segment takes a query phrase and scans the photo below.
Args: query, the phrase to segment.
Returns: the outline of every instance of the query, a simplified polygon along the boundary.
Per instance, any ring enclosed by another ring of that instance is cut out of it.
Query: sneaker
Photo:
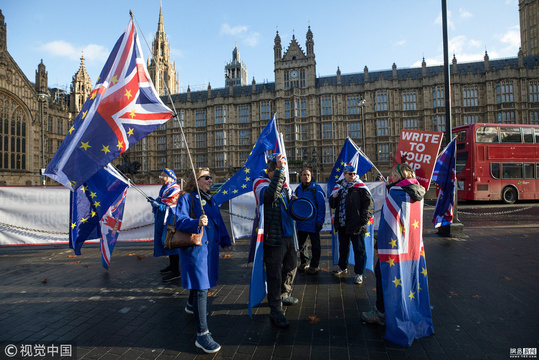
[[[333,275],[337,277],[345,275],[347,275],[348,271],[347,269],[342,270],[344,269],[337,268],[337,270],[334,270],[332,273]]]
[[[317,273],[320,269],[319,267],[315,267],[309,266],[306,270],[308,273],[313,274]]]
[[[301,271],[305,271],[306,269],[309,265],[307,263],[303,263],[299,266],[298,270]]]
[[[199,348],[200,348],[207,353],[214,353],[220,350],[221,346],[216,342],[214,340],[209,332],[203,335],[197,335],[197,339],[195,343],[195,345]]]
[[[367,323],[381,325],[385,325],[385,314],[378,311],[376,307],[375,307],[369,312],[362,312],[360,316],[361,319]]]
[[[283,304],[288,306],[297,304],[300,301],[297,298],[290,296],[282,300],[282,302]]]
[[[188,302],[187,303],[185,309],[184,307],[185,312],[189,314],[193,314],[194,312],[193,305]]]
[[[164,282],[168,282],[174,280],[175,280],[181,277],[181,274],[177,272],[171,272],[162,277],[162,281]]]
[[[280,328],[288,327],[289,326],[289,322],[288,321],[282,312],[275,312],[271,311],[269,315],[271,320],[274,325]]]
[[[161,270],[160,271],[161,274],[166,274],[171,272],[172,271],[172,267],[173,266],[169,265],[168,266],[164,268]]]
[[[354,283],[357,284],[362,284],[363,282],[363,276],[360,274],[356,274],[354,278]]]

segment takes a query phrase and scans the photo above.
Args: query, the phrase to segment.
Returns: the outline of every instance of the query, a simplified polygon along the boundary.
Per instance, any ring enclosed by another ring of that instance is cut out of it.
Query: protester
[[[315,207],[314,212],[314,217],[308,220],[296,222],[298,242],[299,244],[300,262],[299,271],[305,270],[313,274],[319,271],[319,266],[321,253],[320,232],[322,230],[325,218],[325,196],[320,186],[312,179],[310,170],[304,169],[301,173],[300,179],[302,183],[295,189],[295,194],[297,198],[306,198],[312,201]],[[312,251],[312,257],[309,264],[308,249],[306,241],[308,236],[310,238]]]
[[[293,305],[298,303],[298,299],[291,296],[292,286],[297,270],[297,256],[293,236],[293,221],[288,213],[289,189],[286,183],[285,171],[286,161],[282,154],[274,153],[268,157],[267,167],[254,182],[254,190],[258,205],[264,204],[264,237],[263,248],[267,279],[267,297],[270,310],[270,317],[274,325],[278,327],[286,327],[290,324],[282,312],[282,305]]]
[[[164,240],[167,234],[166,227],[166,219],[170,212],[169,209],[175,206],[178,200],[180,193],[180,188],[177,182],[176,175],[172,169],[164,168],[159,178],[163,186],[160,188],[158,199],[149,198],[152,206],[155,218],[154,231],[154,257],[169,256],[169,265],[160,271],[163,276],[162,280],[165,282],[177,279],[181,276],[179,264],[179,249],[164,249]]]
[[[359,284],[363,284],[363,276],[366,266],[365,235],[369,219],[373,217],[373,199],[367,187],[358,177],[354,166],[349,165],[344,167],[344,178],[341,182],[337,184],[329,199],[329,203],[330,207],[335,209],[334,227],[338,231],[339,245],[339,255],[338,268],[333,271],[333,275],[337,277],[347,275],[348,260],[351,241],[353,247],[355,264],[354,269],[355,274],[354,283]]]
[[[418,182],[412,168],[406,163],[395,165],[392,170],[389,178],[388,189],[394,188],[392,191],[402,191],[407,193],[413,202],[422,200],[425,194],[425,190]],[[361,312],[361,318],[364,322],[381,325],[385,325],[385,312],[383,292],[381,271],[380,268],[380,261],[379,258],[375,266],[376,290],[376,306],[369,312]],[[401,208],[401,204],[397,204],[397,207]],[[392,282],[392,279],[387,280]],[[375,247],[377,250],[377,245]]]
[[[182,286],[186,289],[190,289],[189,299],[185,308],[186,312],[194,315],[196,325],[197,337],[195,345],[207,353],[213,353],[220,350],[220,345],[213,340],[207,324],[207,305],[208,289],[215,286],[218,278],[219,262],[219,245],[229,251],[231,247],[231,241],[218,206],[211,197],[209,192],[212,181],[209,168],[197,168],[196,177],[201,197],[197,193],[194,174],[190,175],[185,186],[185,190],[178,203],[176,229],[188,233],[199,233],[203,230],[202,246],[194,246],[180,249],[180,253],[182,273]],[[190,217],[192,205],[194,218]],[[201,213],[201,203],[205,214]]]

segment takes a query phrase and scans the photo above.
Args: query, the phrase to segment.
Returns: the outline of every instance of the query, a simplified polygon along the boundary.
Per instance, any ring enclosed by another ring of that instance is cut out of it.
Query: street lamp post
[[[318,162],[316,150],[317,149],[313,149],[312,154],[312,159],[311,161],[313,169],[313,177],[315,182],[319,181],[318,180]]]
[[[46,178],[42,172],[45,168],[45,123],[44,108],[46,100],[49,96],[46,92],[38,92],[39,113],[39,119],[41,127],[41,155],[40,170],[40,174],[42,178],[42,183],[44,187],[46,184]]]

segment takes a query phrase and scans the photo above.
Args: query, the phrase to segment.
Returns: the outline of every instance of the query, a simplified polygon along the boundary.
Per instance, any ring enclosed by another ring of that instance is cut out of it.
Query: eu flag
[[[422,235],[423,223],[423,201],[412,201],[409,195],[398,186],[394,186],[390,190],[382,211],[377,240],[382,282],[386,324],[385,338],[397,344],[404,346],[410,346],[415,338],[423,337],[434,333],[430,305],[424,247]]]
[[[117,42],[104,67],[95,87],[88,98],[58,150],[45,170],[45,174],[73,191],[79,187],[89,178],[134,144],[172,117],[172,111],[162,103],[151,82],[142,53],[132,18]]]
[[[105,216],[111,209],[118,201],[129,185],[109,166],[107,166],[88,179],[79,189],[71,193],[70,216],[70,225],[69,240],[70,248],[74,249],[75,254],[80,255],[82,245],[86,240],[100,238],[102,234],[100,223],[102,219],[107,220]]]
[[[439,185],[439,192],[433,218],[433,223],[435,224],[435,228],[451,224],[453,221],[453,214],[455,197],[456,175],[456,136],[439,156],[437,160],[434,168],[432,180]]]
[[[253,190],[253,180],[260,175],[258,174],[266,168],[266,151],[278,148],[278,136],[275,119],[275,114],[263,130],[252,150],[244,166],[225,183],[213,197],[217,204],[221,204],[235,197]]]

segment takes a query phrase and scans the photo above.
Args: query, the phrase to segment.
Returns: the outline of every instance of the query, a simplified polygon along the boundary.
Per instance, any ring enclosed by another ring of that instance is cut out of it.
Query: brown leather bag
[[[180,231],[176,229],[176,214],[174,214],[174,221],[173,225],[167,225],[167,233],[164,246],[165,249],[187,248],[193,246],[202,246],[203,228],[199,234],[193,233],[193,234]],[[194,219],[194,197],[191,193],[191,206],[190,217]]]

